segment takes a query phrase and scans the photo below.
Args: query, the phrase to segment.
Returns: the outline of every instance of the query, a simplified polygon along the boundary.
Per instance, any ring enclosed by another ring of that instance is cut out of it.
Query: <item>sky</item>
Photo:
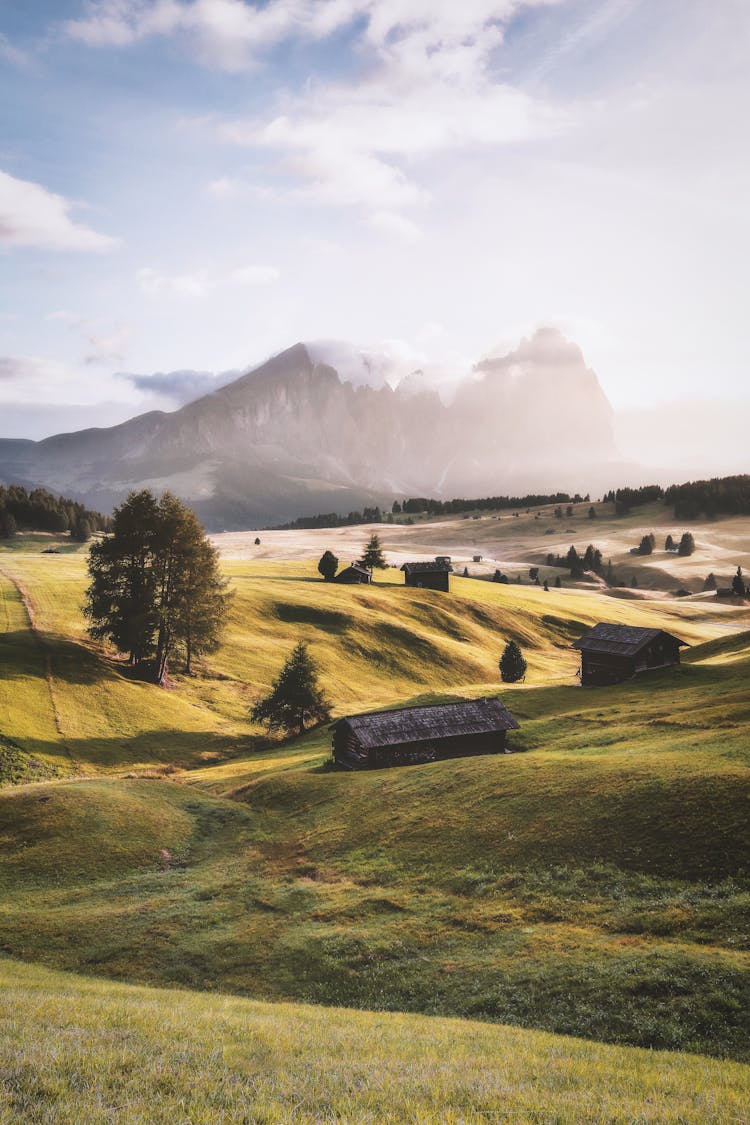
[[[90,424],[108,424],[149,408],[170,408],[210,386],[217,373],[240,372],[299,340],[342,340],[391,351],[403,365],[462,373],[484,356],[513,348],[539,325],[555,325],[579,344],[613,404],[632,418],[676,402],[697,427],[703,405],[729,402],[747,412],[749,211],[750,4],[743,0],[2,0],[0,7],[0,436],[37,436]]]

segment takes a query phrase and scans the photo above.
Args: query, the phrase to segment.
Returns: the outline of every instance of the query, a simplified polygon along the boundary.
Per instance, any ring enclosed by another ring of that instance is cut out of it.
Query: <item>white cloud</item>
[[[280,276],[280,270],[276,267],[270,266],[250,265],[234,270],[229,276],[229,280],[241,285],[263,285],[275,282]]]
[[[565,115],[525,92],[497,79],[494,69],[494,53],[503,41],[504,23],[535,0],[462,0],[362,0],[345,8],[350,13],[356,6],[365,23],[358,45],[367,67],[360,70],[356,83],[314,83],[295,99],[287,97],[282,114],[270,120],[239,120],[219,126],[220,135],[233,143],[279,151],[287,168],[303,179],[305,186],[291,198],[303,197],[334,205],[361,207],[376,226],[389,223],[394,230],[396,213],[426,203],[431,193],[417,181],[418,161],[437,154],[493,148],[550,135],[565,127]],[[408,233],[413,238],[417,229],[413,222]],[[405,234],[408,220],[403,220],[400,233]]]
[[[418,226],[408,218],[397,213],[386,211],[377,211],[368,217],[368,224],[376,230],[384,234],[393,235],[407,242],[414,242],[422,238],[422,232]]]
[[[0,245],[31,247],[58,250],[85,251],[100,251],[112,249],[119,244],[119,240],[99,233],[73,221],[68,214],[74,206],[73,202],[48,191],[35,182],[20,180],[0,170]]]
[[[203,298],[220,287],[230,285],[263,285],[275,282],[282,275],[276,266],[249,264],[228,271],[211,273],[205,270],[178,274],[165,274],[151,267],[143,267],[136,272],[136,281],[142,293],[148,297],[165,296],[173,296],[195,298]]]

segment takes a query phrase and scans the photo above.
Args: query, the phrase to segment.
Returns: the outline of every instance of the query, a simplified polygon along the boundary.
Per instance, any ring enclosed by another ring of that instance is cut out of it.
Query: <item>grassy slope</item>
[[[314,581],[312,564],[230,563],[237,593],[228,643],[211,664],[215,678],[182,681],[172,693],[133,683],[85,642],[79,612],[84,576],[81,555],[43,557],[17,552],[0,560],[29,595],[38,635],[31,635],[12,584],[2,585],[9,624],[2,642],[11,667],[26,661],[14,685],[0,679],[0,734],[78,773],[99,772],[100,780],[36,786],[0,794],[0,836],[26,848],[26,863],[10,848],[0,858],[0,948],[21,956],[124,978],[251,992],[255,995],[475,1016],[630,1043],[673,1046],[747,1058],[750,963],[747,813],[747,650],[704,603],[611,601],[580,592],[504,587],[455,579],[450,598],[393,586],[343,590]],[[495,691],[497,652],[507,636],[519,638],[531,662],[528,682],[503,691],[505,700],[524,723],[513,744],[531,753],[372,774],[344,775],[319,772],[329,747],[324,730],[275,750],[243,719],[247,703],[270,682],[295,639],[309,638],[338,713],[434,693]],[[567,647],[580,628],[602,617],[638,624],[660,623],[698,646],[683,669],[605,691],[581,692],[575,685],[576,654]],[[191,766],[172,781],[104,779],[106,772],[138,772],[155,763]]]
[[[260,1003],[238,999],[113,985],[0,960],[0,982],[5,1000],[0,1015],[0,1051],[4,1060],[0,1089],[0,1123],[99,1125],[115,1120],[123,1124],[169,1125],[176,1121],[206,1125],[252,1122],[262,1125],[301,1125],[320,1121],[415,1123],[422,1125],[477,1125],[487,1121],[580,1123],[584,1122],[721,1123],[746,1120],[750,1067],[719,1063],[693,1056],[605,1047],[578,1040],[464,1022]]]

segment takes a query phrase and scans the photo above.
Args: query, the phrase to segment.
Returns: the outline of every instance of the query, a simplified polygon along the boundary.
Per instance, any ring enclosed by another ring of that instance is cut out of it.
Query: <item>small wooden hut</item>
[[[604,686],[624,681],[643,671],[659,669],[680,663],[680,647],[688,647],[687,643],[663,630],[605,623],[599,623],[571,646],[581,651],[581,682],[583,686]]]
[[[449,758],[504,752],[507,731],[516,729],[520,726],[498,699],[483,698],[478,700],[367,713],[343,718],[333,725],[333,757],[340,766],[350,769],[379,768],[391,766],[422,763]]]
[[[409,587],[420,588],[449,592],[449,577],[453,569],[451,563],[442,558],[426,562],[407,562],[402,565],[401,569],[405,576],[405,585]]]
[[[336,575],[334,581],[338,583],[349,584],[370,584],[372,581],[372,571],[355,563],[341,571]]]

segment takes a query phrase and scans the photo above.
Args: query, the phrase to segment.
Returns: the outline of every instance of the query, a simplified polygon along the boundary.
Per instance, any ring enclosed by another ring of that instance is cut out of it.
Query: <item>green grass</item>
[[[12,764],[38,762],[68,778],[0,791],[0,951],[28,960],[123,980],[363,1008],[474,1018],[638,1046],[676,1048],[743,1060],[750,1059],[750,877],[747,635],[725,630],[747,616],[702,602],[618,600],[577,590],[551,591],[454,579],[451,596],[405,590],[394,572],[374,587],[346,589],[315,581],[313,563],[237,561],[227,564],[236,592],[226,644],[199,677],[175,676],[170,691],[132,681],[118,662],[88,642],[80,614],[85,574],[81,552],[43,558],[20,550],[0,555],[0,732]],[[345,774],[325,771],[331,736],[325,728],[280,745],[248,721],[247,708],[267,688],[296,639],[308,639],[336,712],[498,691],[497,658],[509,636],[520,642],[531,665],[526,684],[503,686],[502,697],[523,725],[510,739],[517,753],[373,773]],[[606,690],[577,688],[572,637],[598,619],[664,626],[695,645],[681,668]]]
[[[113,985],[0,959],[3,1002],[0,1012],[0,1122],[4,1125],[74,1125],[199,1123],[203,1125],[303,1125],[324,1122],[420,1125],[479,1125],[489,1120],[522,1123],[642,1122],[704,1125],[747,1121],[750,1068],[684,1055],[600,1046],[578,1040],[460,1021],[255,1002],[242,999]]]

